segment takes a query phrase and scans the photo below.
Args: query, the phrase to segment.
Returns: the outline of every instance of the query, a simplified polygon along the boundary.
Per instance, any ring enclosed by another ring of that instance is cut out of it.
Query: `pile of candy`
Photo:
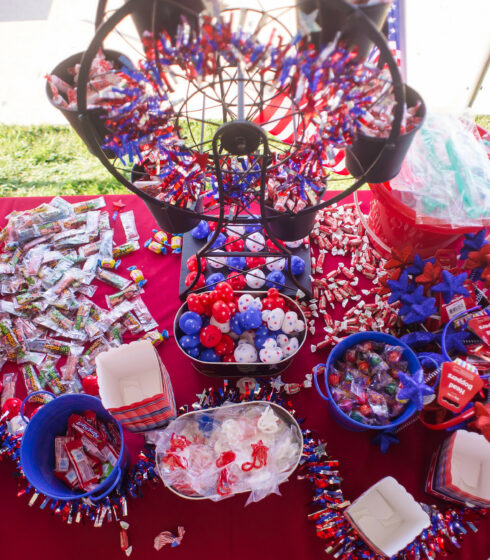
[[[87,109],[94,109],[101,106],[102,103],[108,99],[113,99],[115,95],[114,89],[117,89],[121,84],[121,79],[117,73],[113,62],[105,57],[100,48],[92,62],[89,74],[89,82],[87,86]],[[77,110],[77,88],[76,86],[80,69],[80,64],[76,64],[73,68],[67,68],[68,73],[72,75],[72,84],[69,84],[58,76],[54,74],[45,76],[51,90],[53,103],[62,109]]]
[[[170,235],[162,230],[153,229],[153,238],[149,238],[145,243],[144,246],[152,252],[158,254],[167,254],[167,248],[171,249],[172,253],[176,254],[180,254],[182,250],[183,239],[181,234]]]
[[[188,413],[173,421],[161,434],[157,443],[157,467],[164,483],[174,490],[188,497],[205,497],[216,501],[238,493],[252,491],[247,503],[262,499],[270,493],[276,491],[279,484],[286,480],[296,466],[302,452],[302,438],[297,425],[284,409],[267,403],[246,403]]]
[[[406,405],[397,398],[402,387],[399,377],[399,372],[408,373],[408,363],[402,359],[404,351],[402,347],[398,347],[372,341],[366,341],[348,349],[342,359],[328,370],[328,382],[332,396],[340,409],[354,420],[361,423],[371,425],[385,425],[400,415]]]
[[[179,317],[179,327],[183,335],[176,334],[180,347],[190,356],[205,362],[230,362],[251,363],[259,362],[275,364],[295,354],[304,335],[305,323],[291,307],[290,303],[273,288],[268,291],[267,296],[261,299],[248,294],[242,294],[239,298],[235,295],[230,284],[226,282],[219,282],[214,291],[197,294],[190,294],[187,298],[188,310]]]
[[[114,247],[108,212],[101,210],[106,205],[103,197],[72,204],[57,196],[51,201],[31,210],[11,213],[7,224],[0,234],[4,247],[0,255],[0,329],[2,344],[0,348],[0,369],[8,361],[18,364],[28,393],[46,388],[56,394],[85,391],[96,393],[96,381],[93,376],[97,354],[121,343],[124,331],[158,342],[163,338],[156,329],[157,324],[141,297],[142,291],[139,285],[104,266],[116,267],[116,260],[139,249],[136,228],[125,227],[126,234],[132,235],[125,244]],[[91,299],[98,286],[93,283],[96,278],[118,291],[106,296],[107,309],[98,306]],[[3,377],[2,404],[14,396],[17,373],[5,373]],[[121,213],[122,224],[134,223],[133,212]]]
[[[117,463],[121,445],[121,440],[119,430],[115,423],[101,421],[93,411],[86,411],[81,414],[72,414],[68,420],[67,433],[63,436],[55,436],[54,443],[55,469],[54,474],[73,490],[78,490],[82,492],[88,492],[93,490],[110,475]]]
[[[270,240],[266,239],[266,235],[260,224],[251,221],[251,225],[234,224],[219,233],[212,246],[213,251],[218,255],[201,258],[201,274],[193,289],[198,289],[207,286],[211,288],[220,282],[225,280],[231,284],[234,290],[242,290],[247,286],[252,289],[262,289],[264,285],[268,288],[274,287],[281,291],[285,286],[286,280],[283,272],[287,267],[287,261],[282,255],[268,256],[259,255],[246,257],[237,255],[223,256],[219,253],[230,253],[248,251],[255,253],[272,252],[278,252],[279,248]],[[210,241],[216,229],[216,222],[201,221],[191,232],[195,240]],[[185,280],[186,287],[192,284],[197,274],[197,255],[192,255],[186,262],[189,272]],[[301,275],[304,271],[306,266],[304,260],[296,254],[291,257],[291,271],[294,276]],[[296,249],[304,244],[308,246],[309,241],[301,239],[297,241],[283,243],[290,249]],[[205,275],[208,266],[217,272]],[[226,277],[222,270],[230,271]]]

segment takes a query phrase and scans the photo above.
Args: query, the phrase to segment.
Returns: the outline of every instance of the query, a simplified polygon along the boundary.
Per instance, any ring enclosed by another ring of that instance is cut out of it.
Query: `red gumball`
[[[197,275],[197,271],[192,271],[186,276],[185,280],[185,284],[187,287],[191,285],[194,281]],[[199,289],[205,286],[205,278],[203,274],[201,274],[198,279],[197,283],[193,286],[193,289]]]
[[[232,285],[228,282],[218,282],[214,291],[221,296],[218,298],[228,303],[234,300],[234,294]]]
[[[189,311],[192,311],[199,314],[203,314],[205,311],[205,309],[201,301],[200,296],[199,294],[189,294],[186,299],[187,304]]]
[[[208,316],[211,316],[212,311],[211,311],[214,300],[209,292],[204,292],[199,295],[200,302],[204,309],[204,314]]]
[[[223,356],[227,355],[232,354],[234,350],[235,344],[232,338],[228,334],[223,334],[220,342],[216,345],[215,350],[216,354]]]
[[[234,290],[242,290],[246,285],[246,281],[244,275],[236,271],[234,271],[227,276],[227,282],[231,284]]]
[[[10,420],[19,414],[22,404],[22,400],[18,398],[13,397],[6,400],[2,408],[2,414],[8,413],[7,418]]]
[[[225,246],[225,250],[228,252],[239,252],[243,251],[244,247],[244,243],[243,239],[236,235],[231,235],[226,239]]]
[[[192,272],[197,271],[197,256],[194,254],[187,259],[186,263],[188,270]],[[207,262],[205,258],[200,258],[201,264],[201,272],[206,270]]]
[[[95,396],[99,396],[99,389],[98,380],[96,375],[88,375],[82,379],[82,385],[84,392],[90,395]]]
[[[200,341],[203,345],[208,348],[214,348],[221,340],[223,335],[219,328],[213,325],[208,325],[201,330],[200,335]]]
[[[271,310],[277,308],[279,308],[286,312],[288,310],[286,302],[277,289],[278,288],[270,288],[267,293],[267,295],[262,301],[262,305],[263,309]]]
[[[229,362],[227,363],[235,362],[234,354],[232,353],[225,355],[222,358],[222,362]]]
[[[209,222],[208,223],[210,232],[211,231],[215,231],[217,227],[218,222],[216,221],[211,221]]]
[[[230,319],[231,315],[230,309],[226,303],[222,300],[218,300],[213,303],[212,309],[212,315],[217,322],[222,323],[226,323]]]
[[[273,251],[277,251],[278,249],[277,245],[270,239],[269,238],[266,242],[266,247]],[[279,246],[284,247],[284,243],[279,240],[278,239]]]
[[[233,302],[227,302],[227,304],[230,310],[232,316],[233,315],[238,311],[238,306],[236,301],[231,301]]]
[[[265,265],[267,260],[263,257],[247,257],[246,260],[247,267],[250,269],[257,268]]]

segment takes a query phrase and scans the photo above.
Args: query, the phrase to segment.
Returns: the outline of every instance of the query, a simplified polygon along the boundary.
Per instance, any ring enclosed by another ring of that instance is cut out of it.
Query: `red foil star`
[[[400,250],[394,249],[392,250],[391,259],[385,263],[384,268],[388,270],[391,269],[400,268],[402,269],[413,262],[413,246],[407,246]]]
[[[207,167],[209,156],[207,153],[198,153],[198,152],[194,154],[194,158],[196,162],[200,167],[201,171],[205,171]]]
[[[476,420],[472,422],[469,426],[481,432],[484,437],[490,442],[490,403],[484,404],[480,402],[476,402],[475,404]]]
[[[431,262],[427,262],[424,268],[423,273],[415,278],[416,282],[423,285],[427,287],[432,286],[439,282],[442,271],[441,267],[438,263],[432,264]]]
[[[113,209],[115,211],[121,211],[124,207],[125,209],[126,204],[121,201],[123,200],[119,200],[112,203]]]
[[[391,288],[387,284],[387,280],[392,280],[396,281],[399,280],[401,273],[401,268],[396,268],[398,269],[394,269],[385,275],[380,277],[379,280],[380,285],[376,290],[379,295],[385,295],[392,292]]]
[[[465,264],[465,268],[473,269],[476,268],[482,268],[487,266],[490,255],[490,244],[482,246],[480,250],[476,251],[469,252],[468,257]]]

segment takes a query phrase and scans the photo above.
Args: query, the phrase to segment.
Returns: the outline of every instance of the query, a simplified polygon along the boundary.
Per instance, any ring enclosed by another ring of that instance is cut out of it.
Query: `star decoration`
[[[399,443],[399,439],[395,436],[393,432],[388,430],[385,430],[380,433],[374,437],[371,441],[374,445],[379,445],[382,454],[384,454],[389,450],[390,445]]]
[[[424,272],[425,265],[429,263],[434,264],[436,259],[432,258],[425,260],[421,258],[417,253],[414,257],[413,263],[406,268],[407,273],[413,275],[420,275]]]
[[[460,252],[460,255],[463,260],[467,260],[469,252],[474,252],[479,250],[483,246],[488,243],[485,240],[486,230],[484,229],[476,233],[470,233],[466,234],[463,246]]]
[[[384,268],[388,270],[396,268],[404,268],[413,262],[413,249],[410,245],[400,250],[394,249],[392,250],[391,259],[385,263]]]
[[[431,343],[434,340],[435,336],[434,334],[426,331],[416,331],[418,332],[409,333],[402,336],[400,340],[409,346],[413,348],[417,348],[424,347]]]
[[[464,330],[455,331],[454,327],[451,325],[448,330],[446,334],[445,341],[446,349],[447,353],[453,351],[459,354],[467,354],[467,350],[464,341],[468,336],[468,333]],[[443,333],[436,335],[439,342],[441,344],[442,334]]]
[[[117,218],[118,213],[126,207],[126,204],[121,201],[123,200],[119,200],[112,203],[113,208],[113,212],[112,219],[114,222]]]
[[[421,410],[424,404],[424,395],[434,395],[434,389],[426,384],[424,380],[424,373],[422,369],[416,371],[413,375],[407,374],[403,372],[399,372],[399,378],[403,385],[397,396],[398,400],[402,401],[408,399],[414,404],[417,410]]]
[[[435,298],[430,297],[425,297],[423,294],[424,286],[418,286],[412,294],[405,294],[400,298],[403,304],[399,311],[399,315],[402,316],[402,320],[406,324],[425,321],[429,316],[436,312],[435,302]]]
[[[490,442],[490,403],[475,402],[475,409],[476,417],[475,421],[469,424],[469,427],[473,428],[481,432],[484,437]]]
[[[194,154],[194,158],[195,162],[200,166],[202,172],[206,171],[209,158],[209,155],[206,153],[200,153],[198,152]]]
[[[398,269],[393,269],[382,276],[379,277],[379,285],[376,291],[380,296],[385,295],[391,292],[391,290],[387,284],[388,280],[395,280],[395,281],[399,279],[401,274],[401,269],[397,268]]]
[[[322,31],[320,27],[316,20],[320,9],[314,9],[311,13],[307,14],[301,11],[298,12],[298,24],[299,32],[302,36],[309,35],[313,33]]]
[[[437,363],[437,369],[446,361],[442,354],[434,352],[423,352],[418,354],[417,355],[417,359],[418,358],[422,366],[427,369],[433,368]]]
[[[485,287],[488,289],[490,289],[490,263],[489,266],[486,267],[481,274],[481,278],[484,283]]]
[[[415,278],[416,282],[427,287],[431,286],[440,281],[442,271],[442,267],[437,263],[433,263],[429,261],[425,265],[423,271],[420,275]]]
[[[465,268],[473,269],[478,268],[484,268],[487,264],[487,256],[490,256],[490,243],[485,245],[484,245],[477,251],[469,252],[468,257],[465,264]]]
[[[270,384],[273,389],[279,392],[281,389],[285,384],[282,380],[280,375],[278,376],[272,380]]]
[[[441,293],[446,304],[450,302],[457,293],[466,297],[470,294],[467,289],[463,285],[468,276],[467,273],[461,273],[455,276],[446,270],[442,270],[442,281],[438,284],[432,287],[432,291]]]
[[[313,453],[319,458],[321,458],[323,456],[327,456],[326,448],[326,444],[325,442],[321,442],[313,449]]]
[[[413,292],[414,286],[412,282],[408,277],[408,273],[406,270],[401,273],[399,280],[387,280],[386,282],[391,290],[391,294],[387,302],[391,304],[402,299],[405,294]]]

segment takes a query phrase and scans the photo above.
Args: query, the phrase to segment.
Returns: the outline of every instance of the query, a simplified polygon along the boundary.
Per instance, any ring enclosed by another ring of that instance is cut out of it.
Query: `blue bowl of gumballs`
[[[306,339],[306,327],[305,318],[300,306],[292,299],[280,293],[275,288],[258,292],[235,291],[229,282],[219,282],[213,291],[189,294],[186,301],[177,312],[174,323],[174,332],[178,346],[189,359],[196,370],[207,375],[227,378],[248,376],[259,377],[272,377],[280,374],[290,365]]]

